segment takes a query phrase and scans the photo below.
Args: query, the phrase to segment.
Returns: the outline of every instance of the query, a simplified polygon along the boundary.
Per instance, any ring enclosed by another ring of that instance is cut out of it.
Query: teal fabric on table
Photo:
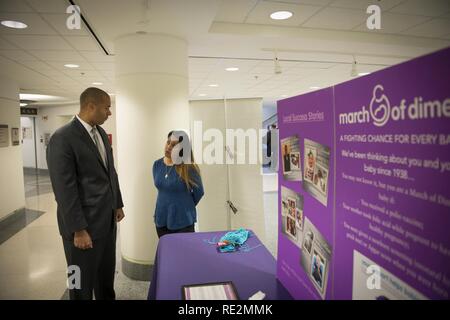
[[[219,251],[222,252],[233,252],[237,250],[239,246],[242,246],[247,240],[249,236],[249,231],[245,229],[241,228],[235,231],[232,231],[228,232],[223,236],[221,237],[219,242],[223,242],[226,241],[230,244],[223,246],[219,246]]]

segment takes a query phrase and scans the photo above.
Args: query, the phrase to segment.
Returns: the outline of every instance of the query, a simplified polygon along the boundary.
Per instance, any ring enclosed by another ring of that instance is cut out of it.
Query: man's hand
[[[125,217],[124,213],[122,208],[118,208],[120,209],[116,209],[116,221],[119,222]]]
[[[90,236],[86,230],[83,230],[75,232],[74,237],[74,246],[78,248],[84,250],[88,249],[93,248],[93,245],[92,240]]]

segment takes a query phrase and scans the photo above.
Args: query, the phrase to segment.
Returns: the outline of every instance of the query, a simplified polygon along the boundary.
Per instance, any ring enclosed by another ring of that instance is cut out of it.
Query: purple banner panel
[[[449,299],[450,289],[450,64],[450,48],[338,85],[334,87],[336,139],[336,235],[333,253],[334,299]],[[305,201],[304,210],[306,214],[310,209]],[[319,225],[317,229],[327,228]]]
[[[333,113],[333,90],[329,88],[300,96],[283,100],[278,102],[278,116],[280,140],[280,154],[282,158],[279,173],[279,226],[277,276],[290,293],[296,299],[330,299],[332,291],[333,209],[334,198],[333,189],[334,179],[334,142],[333,125],[335,117]]]

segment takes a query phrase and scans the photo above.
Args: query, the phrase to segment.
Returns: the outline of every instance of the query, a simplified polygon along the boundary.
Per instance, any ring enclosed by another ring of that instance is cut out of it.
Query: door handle
[[[229,206],[235,215],[238,211],[238,210],[233,204],[230,200],[227,200],[227,202]]]

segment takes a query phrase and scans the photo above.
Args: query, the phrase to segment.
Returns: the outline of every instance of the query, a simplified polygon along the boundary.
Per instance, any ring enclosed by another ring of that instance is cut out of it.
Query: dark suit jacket
[[[57,130],[52,136],[47,147],[47,162],[53,189],[57,204],[57,215],[60,234],[66,239],[73,240],[74,232],[86,229],[93,240],[106,236],[115,222],[113,211],[123,206],[117,174],[114,167],[112,150],[105,131],[101,127],[97,126],[106,150],[108,167],[104,166],[98,149],[87,131],[79,120],[75,117],[71,122]]]

